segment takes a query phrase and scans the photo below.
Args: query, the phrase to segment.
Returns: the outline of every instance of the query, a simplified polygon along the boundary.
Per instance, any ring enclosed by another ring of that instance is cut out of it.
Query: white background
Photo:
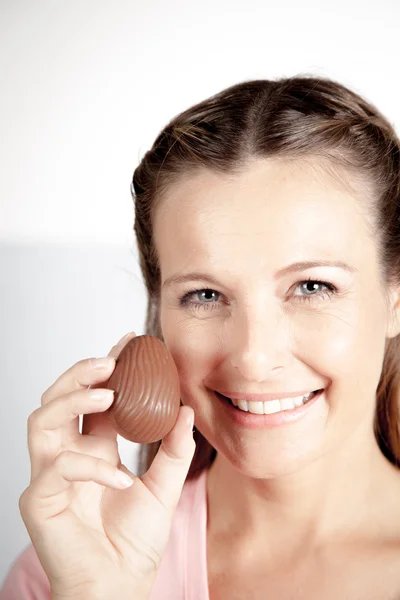
[[[143,334],[146,300],[138,266],[133,232],[133,206],[129,189],[132,172],[163,126],[178,112],[232,84],[251,79],[306,74],[326,76],[339,80],[377,105],[400,131],[399,47],[400,4],[397,0],[359,1],[288,0],[279,3],[266,0],[141,0],[78,0],[58,1],[0,0],[0,281],[1,385],[0,456],[1,466],[0,583],[17,555],[30,541],[18,511],[18,498],[29,483],[29,460],[26,443],[26,418],[40,403],[40,396],[62,372],[84,357],[106,355],[122,335],[132,330]],[[134,469],[137,446],[120,440],[123,461]]]

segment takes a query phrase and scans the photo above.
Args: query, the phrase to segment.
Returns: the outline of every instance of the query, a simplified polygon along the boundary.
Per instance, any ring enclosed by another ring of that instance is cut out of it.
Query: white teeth
[[[294,407],[298,407],[302,405],[302,404],[308,400],[309,396],[305,396],[301,397],[297,397],[293,398],[293,401]]]
[[[291,410],[302,405],[309,400],[313,393],[311,392],[303,396],[288,398],[278,399],[270,401],[258,402],[231,399],[232,404],[242,411],[257,414],[271,414],[287,410]]]
[[[281,410],[289,410],[295,408],[296,404],[295,403],[295,398],[286,398],[279,401],[280,403]],[[298,402],[299,402],[298,406],[302,404],[303,402],[303,398],[298,398]]]
[[[264,414],[264,403],[262,402],[256,402],[250,401],[248,402],[248,406],[249,412],[250,412],[254,414]]]
[[[235,406],[236,406],[241,409],[241,410],[246,412],[249,411],[248,401],[243,400],[239,400]],[[237,401],[232,400],[232,404],[233,403]]]
[[[264,408],[264,414],[271,414],[276,413],[281,411],[282,409],[280,402],[280,400],[276,399],[276,400],[261,402],[260,403]]]

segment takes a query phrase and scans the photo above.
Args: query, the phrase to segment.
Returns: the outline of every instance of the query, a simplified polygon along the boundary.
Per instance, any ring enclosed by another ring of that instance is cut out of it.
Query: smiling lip
[[[217,392],[228,398],[238,400],[243,400],[256,402],[267,401],[292,397],[304,396],[304,395],[321,388],[309,388],[305,391],[291,392],[281,392],[278,394],[251,394],[224,392],[219,391]]]
[[[309,413],[314,412],[314,405],[320,406],[320,401],[324,399],[324,389],[321,389],[317,394],[304,404],[289,410],[284,410],[270,414],[254,414],[249,412],[245,412],[235,407],[229,399],[225,398],[214,391],[215,396],[224,407],[227,413],[236,424],[246,429],[254,430],[267,429],[278,427],[295,422],[303,418]]]

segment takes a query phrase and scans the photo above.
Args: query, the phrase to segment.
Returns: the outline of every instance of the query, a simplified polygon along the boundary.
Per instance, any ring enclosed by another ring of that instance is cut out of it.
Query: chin
[[[308,452],[299,456],[298,448],[293,448],[293,452],[282,453],[274,459],[270,456],[266,458],[259,449],[255,456],[250,452],[242,453],[236,453],[232,450],[229,452],[222,452],[225,458],[232,466],[236,470],[240,472],[244,476],[255,479],[274,479],[293,475],[303,470],[316,461],[321,457],[321,453],[316,452]],[[221,451],[217,450],[218,454]]]

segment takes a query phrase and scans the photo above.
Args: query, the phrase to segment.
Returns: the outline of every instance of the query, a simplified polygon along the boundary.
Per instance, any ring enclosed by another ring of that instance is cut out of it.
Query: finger
[[[87,435],[94,435],[108,439],[117,439],[117,434],[110,422],[107,414],[98,413],[96,414],[84,415],[82,423],[82,434]],[[135,332],[132,332],[123,337],[111,350],[108,355],[116,360],[117,360],[122,350],[131,339],[136,336]]]
[[[115,366],[115,359],[111,357],[100,359],[85,359],[75,364],[58,378],[43,394],[41,400],[41,407],[47,406],[56,399],[64,396],[72,392],[86,390],[90,384],[100,384],[109,379]],[[66,422],[63,428],[62,436],[66,439],[71,438],[79,434],[79,416],[71,421]],[[98,361],[100,361],[103,367],[98,368]]]
[[[61,375],[43,394],[41,400],[41,405],[44,406],[55,399],[71,392],[86,389],[90,386],[93,386],[109,379],[115,367],[115,359],[111,355],[100,359],[90,358],[79,361]]]
[[[46,404],[57,397],[75,390],[84,389],[90,385],[93,386],[109,378],[115,367],[115,360],[119,354],[120,350],[134,334],[134,331],[126,335],[115,345],[107,356],[98,359],[92,358],[86,359],[79,361],[66,371],[46,390],[42,396],[42,405]]]
[[[115,359],[111,357],[100,359],[85,359],[80,361],[74,365],[59,377],[43,394],[41,400],[41,404],[42,408],[48,406],[58,398],[62,398],[69,394],[74,392],[87,390],[89,384],[95,384],[108,380],[115,366]],[[65,421],[61,431],[48,434],[49,442],[49,448],[53,454],[59,451],[60,445],[60,440],[74,439],[79,433],[79,415],[73,419]],[[28,437],[30,434],[30,425],[28,419]],[[31,434],[30,438],[31,444],[35,443]],[[35,421],[35,416],[31,418]]]
[[[28,447],[31,464],[31,480],[35,479],[41,470],[47,467],[52,463],[63,448],[70,447],[77,443],[80,436],[78,429],[71,432],[67,425],[77,420],[79,415],[107,410],[113,401],[114,391],[106,389],[86,389],[67,394],[56,399],[33,412],[28,419]]]
[[[157,454],[154,459],[149,469],[145,474],[141,476],[141,480],[148,488],[169,511],[174,511],[179,500],[186,477],[193,457],[196,445],[193,438],[192,429],[194,413],[193,408],[186,406],[181,406],[179,410],[178,418],[173,428],[163,440]]]
[[[69,491],[74,482],[94,482],[100,485],[117,489],[124,489],[133,484],[134,478],[119,470],[105,460],[66,450],[58,455],[52,466],[42,471],[36,479],[22,494],[19,501],[20,510],[24,522],[34,519],[40,523],[60,513],[68,508],[71,498]]]

